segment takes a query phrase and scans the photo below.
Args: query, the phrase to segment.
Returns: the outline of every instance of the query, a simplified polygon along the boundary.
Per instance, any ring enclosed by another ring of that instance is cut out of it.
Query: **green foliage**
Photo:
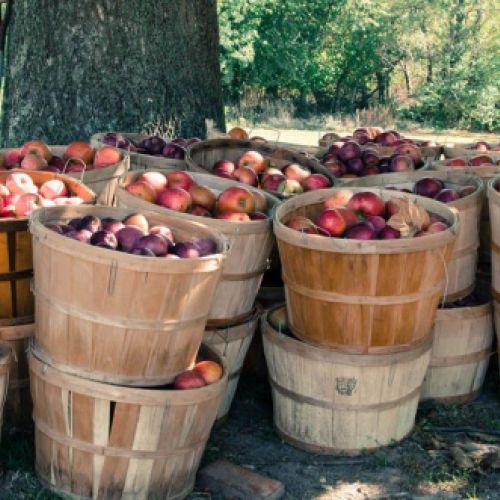
[[[499,126],[498,30],[499,10],[493,7],[493,0],[287,0],[220,0],[219,7],[223,84],[227,102],[238,107],[240,113],[254,116],[268,107],[267,101],[281,100],[292,104],[295,114],[348,112],[396,101],[400,107],[402,116],[444,127],[457,126],[495,131]]]

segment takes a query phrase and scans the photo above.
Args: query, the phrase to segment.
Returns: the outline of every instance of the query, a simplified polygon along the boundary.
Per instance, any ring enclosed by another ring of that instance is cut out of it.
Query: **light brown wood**
[[[268,260],[275,241],[272,231],[272,219],[254,221],[247,223],[243,223],[203,217],[185,213],[180,213],[145,201],[127,192],[125,186],[134,181],[142,173],[134,172],[124,177],[117,188],[117,206],[139,211],[144,210],[150,210],[178,218],[182,220],[200,222],[224,234],[229,241],[230,251],[224,264],[223,275],[213,298],[209,314],[209,323],[214,324],[225,324],[229,321],[234,322],[235,318],[245,318],[252,312],[263,274],[268,266]],[[231,186],[242,186],[242,184],[208,174],[192,173],[193,177],[198,184],[206,186],[213,190],[216,194]],[[280,200],[269,194],[262,192],[266,198],[269,214]],[[245,186],[254,192],[255,188]]]
[[[183,160],[173,159],[160,156],[155,156],[127,150],[121,150],[125,153],[130,156],[130,166],[131,170],[143,170],[147,169],[170,170],[187,170],[187,163]],[[106,133],[97,133],[92,136],[90,143],[94,148],[101,147],[104,145],[103,139]],[[140,142],[150,136],[146,134],[132,133],[128,133],[118,132],[126,138],[132,139],[136,143]]]
[[[0,218],[0,326],[11,326],[14,321],[18,324],[33,323],[34,307],[34,300],[30,288],[30,282],[33,275],[32,243],[28,228],[28,218],[6,217],[8,218]],[[88,204],[94,204],[96,196],[91,190],[78,181],[68,176],[50,172],[18,170],[14,169],[9,171],[0,171],[0,183],[4,183],[9,175],[14,172],[23,172],[30,176],[34,182],[38,186],[49,180],[58,178],[64,181],[72,195],[81,197]]]
[[[11,347],[4,342],[0,342],[0,438],[2,429],[4,407],[8,392],[9,378],[9,373],[11,365],[12,358],[12,354]]]
[[[218,328],[214,327],[205,329],[204,343],[225,358],[228,371],[228,386],[221,404],[217,413],[217,420],[224,419],[230,411],[231,405],[234,398],[245,358],[254,334],[256,330],[260,316],[260,310],[257,308],[251,317],[240,323]]]
[[[152,390],[116,386],[95,382],[67,374],[43,363],[32,354],[29,358],[31,389],[34,405],[36,470],[43,483],[55,492],[77,499],[181,499],[186,497],[193,488],[196,473],[220,403],[227,385],[227,369],[221,357],[207,348],[201,348],[202,359],[211,359],[224,365],[224,374],[221,380],[199,389],[177,390],[166,388]]]
[[[114,204],[114,195],[117,183],[119,178],[128,171],[130,162],[129,157],[125,155],[120,162],[107,167],[83,172],[70,172],[66,174],[70,177],[82,181],[91,190],[96,194],[98,203],[110,206]],[[49,147],[53,154],[63,158],[67,146],[57,145],[50,145]],[[11,149],[0,149],[0,154],[4,155],[8,153]],[[51,172],[36,171],[37,175]],[[11,171],[6,171],[7,174]]]
[[[7,398],[5,403],[4,416],[5,421],[9,426],[16,427],[25,427],[30,425],[32,421],[32,406],[31,397],[29,391],[29,373],[26,353],[29,345],[30,339],[34,336],[35,325],[31,322],[30,324],[9,326],[0,326],[0,341],[10,346],[12,353],[12,357]]]
[[[453,403],[459,399],[470,401],[479,395],[487,370],[491,353],[491,347],[493,339],[493,321],[491,303],[477,306],[445,309],[439,309],[436,316],[434,331],[434,340],[430,364],[424,382],[421,400],[432,399],[448,403]]]
[[[496,186],[500,186],[500,176],[497,176],[489,181],[487,189],[487,199],[489,210],[490,225],[489,225],[491,237],[491,273],[493,294],[496,296],[496,300],[500,300],[500,193],[497,191]]]
[[[265,314],[262,325],[264,346],[273,396],[274,424],[280,436],[293,445],[317,453],[344,453],[353,454],[387,445],[402,439],[410,433],[413,428],[421,387],[430,357],[431,345],[430,338],[418,346],[401,353],[374,355],[356,355],[315,347],[272,329]]]
[[[500,332],[500,302],[497,298],[493,300],[494,320],[494,324],[496,336],[496,342],[497,352],[499,367],[500,369],[500,335],[497,333]]]
[[[476,186],[476,192],[447,205],[458,210],[460,218],[460,227],[452,256],[447,269],[447,278],[443,291],[445,301],[450,302],[469,295],[474,288],[477,264],[477,255],[479,244],[479,228],[481,212],[484,196],[484,183],[479,177],[473,174],[458,173],[451,171],[442,172],[431,171],[383,174],[355,179],[345,183],[346,186],[359,187],[375,187],[384,188],[388,186],[395,186],[400,189],[413,189],[415,182],[423,178],[430,177],[443,181],[446,188],[460,188],[466,186]]]
[[[500,151],[500,143],[489,143],[496,151],[493,150],[489,151],[478,151],[473,149],[475,143],[470,143],[468,144],[456,144],[449,146],[444,146],[443,151],[445,158],[469,157],[469,158],[483,154],[498,154]]]
[[[211,172],[215,163],[219,160],[224,159],[235,162],[246,152],[250,150],[257,151],[265,157],[270,159],[273,165],[280,168],[290,163],[297,163],[309,169],[313,172],[324,174],[334,184],[334,178],[326,168],[315,158],[310,155],[305,155],[297,151],[274,146],[272,143],[268,143],[262,144],[250,141],[246,141],[223,138],[206,140],[192,145],[188,148],[186,156],[186,162],[190,171],[205,173]]]
[[[43,359],[70,373],[97,380],[128,385],[161,385],[172,381],[176,374],[188,368],[193,362],[201,342],[211,301],[222,272],[222,267],[227,251],[227,241],[220,233],[203,225],[158,213],[142,212],[153,225],[163,224],[171,229],[177,241],[185,241],[195,237],[210,237],[216,244],[218,253],[197,259],[171,259],[144,257],[86,245],[61,235],[44,226],[49,223],[90,214],[121,219],[133,211],[123,209],[102,207],[66,207],[39,210],[31,217],[30,230],[33,235],[35,276],[34,289],[36,300],[36,345]]]
[[[274,224],[282,265],[290,327],[295,336],[313,344],[355,353],[376,353],[403,350],[431,335],[434,318],[445,276],[446,267],[451,257],[458,229],[458,219],[454,212],[443,204],[429,199],[395,191],[380,190],[372,188],[349,188],[354,192],[373,191],[387,200],[395,197],[408,198],[448,221],[450,228],[443,232],[419,238],[363,241],[307,235],[289,228],[284,224],[293,215],[303,215],[315,219],[322,209],[323,201],[340,189],[335,188],[307,193],[284,202],[275,211]]]

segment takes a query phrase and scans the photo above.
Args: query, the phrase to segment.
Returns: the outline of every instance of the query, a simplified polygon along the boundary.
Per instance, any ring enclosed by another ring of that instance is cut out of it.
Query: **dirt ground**
[[[496,361],[493,357],[484,393],[477,401],[470,405],[445,407],[426,404],[421,406],[414,432],[402,443],[359,457],[330,456],[309,454],[282,442],[273,431],[272,404],[269,387],[264,379],[251,373],[244,375],[228,420],[214,429],[203,459],[204,464],[223,458],[283,482],[286,488],[285,500],[298,500],[410,498],[420,499],[435,498],[456,499],[469,498],[500,499],[500,417],[500,406],[497,394],[498,384],[498,369]],[[57,498],[39,485],[33,470],[32,433],[5,432],[0,450],[0,500],[23,499],[47,500]],[[189,500],[219,499],[207,492],[195,491]],[[470,451],[465,459],[462,455],[456,455],[457,444]],[[492,458],[491,449],[496,453]]]

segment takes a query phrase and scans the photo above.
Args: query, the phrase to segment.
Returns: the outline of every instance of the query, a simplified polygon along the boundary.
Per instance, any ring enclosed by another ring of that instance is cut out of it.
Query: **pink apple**
[[[139,181],[128,184],[125,189],[128,192],[134,196],[139,198],[147,202],[154,203],[156,199],[157,195],[155,189],[152,185],[147,182],[143,181]]]
[[[213,173],[218,176],[228,178],[232,178],[233,173],[235,169],[234,163],[228,160],[218,160],[213,166]]]
[[[52,179],[42,184],[39,190],[39,194],[43,197],[50,200],[55,200],[53,199],[67,196],[68,192],[67,188],[64,182],[59,179]]]
[[[157,194],[167,188],[167,179],[165,175],[160,172],[152,171],[150,172],[146,172],[140,175],[136,181],[137,182],[141,182],[141,181],[145,182],[154,188]]]
[[[34,184],[32,178],[27,174],[20,172],[13,172],[7,177],[6,181],[6,185],[9,190],[11,194],[20,194],[20,195],[28,193],[33,189]]]
[[[292,163],[284,167],[283,171],[287,179],[296,181],[301,182],[311,175],[311,172],[307,169],[296,163]]]
[[[327,177],[321,174],[312,174],[302,181],[302,185],[305,191],[309,191],[313,190],[322,189],[330,187],[331,183]]]
[[[29,215],[32,211],[42,206],[41,199],[39,195],[33,194],[22,194],[16,203],[14,211],[16,216],[21,217],[25,217]]]
[[[177,187],[172,188],[168,188],[158,194],[156,201],[157,204],[166,208],[174,210],[180,212],[187,212],[190,207],[191,207],[192,201],[190,194],[184,189]]]
[[[167,173],[167,184],[169,188],[180,188],[186,190],[184,191],[189,191],[190,188],[196,184],[193,178],[188,172],[182,171],[173,171]]]
[[[48,164],[44,157],[36,153],[29,153],[24,156],[21,162],[21,168],[27,170],[39,170],[47,167]]]

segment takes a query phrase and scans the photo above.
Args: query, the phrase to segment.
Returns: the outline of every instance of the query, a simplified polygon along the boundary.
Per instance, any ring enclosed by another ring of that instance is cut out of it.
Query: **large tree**
[[[6,79],[2,112],[2,141],[4,145],[16,145],[35,137],[54,143],[64,143],[79,138],[86,138],[98,131],[112,130],[131,131],[151,130],[187,135],[205,135],[205,118],[213,119],[218,127],[224,128],[219,62],[219,39],[216,0],[15,0],[8,30],[7,44]]]

